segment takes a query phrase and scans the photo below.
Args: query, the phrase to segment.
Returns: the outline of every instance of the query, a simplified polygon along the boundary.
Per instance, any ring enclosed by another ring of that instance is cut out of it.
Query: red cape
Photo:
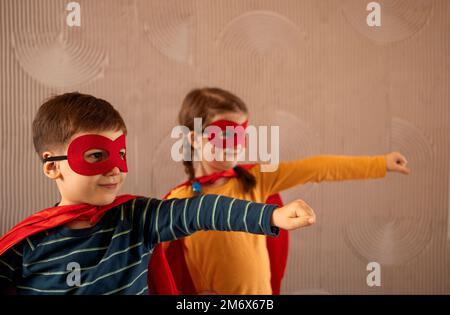
[[[117,197],[114,202],[108,205],[98,207],[87,204],[60,206],[45,209],[29,217],[18,224],[6,234],[0,238],[0,256],[12,247],[28,237],[35,234],[67,223],[77,219],[90,220],[93,224],[97,223],[105,212],[117,206],[137,197],[132,195],[123,195]],[[171,272],[163,251],[159,249],[155,249],[152,255],[153,266],[152,271],[148,277],[149,281],[149,291],[154,294],[177,294],[178,292]]]
[[[280,233],[278,237],[267,237],[267,247],[269,255],[271,271],[271,281],[272,291],[274,295],[280,295],[281,283],[283,278],[287,262],[289,237],[287,230],[280,229]],[[174,281],[179,291],[183,294],[197,294],[194,284],[190,276],[189,271],[184,254],[184,243],[182,239],[171,242],[165,252],[166,257],[172,273]],[[284,206],[279,193],[270,196],[266,201],[266,203]],[[188,181],[176,187],[163,198],[166,199],[174,189],[182,186],[189,185],[190,181]],[[247,169],[253,168],[254,164],[250,165],[239,165]],[[151,269],[154,257],[152,256],[150,264]],[[163,252],[159,247],[159,251]]]

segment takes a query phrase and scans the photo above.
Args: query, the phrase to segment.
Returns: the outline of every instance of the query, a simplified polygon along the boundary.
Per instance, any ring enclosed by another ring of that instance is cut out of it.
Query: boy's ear
[[[43,165],[43,171],[46,176],[51,179],[57,179],[61,177],[61,174],[60,170],[59,165],[57,162],[53,161],[54,162],[45,162]],[[43,159],[44,159],[50,156],[54,156],[55,155],[51,152],[47,151],[42,154]]]

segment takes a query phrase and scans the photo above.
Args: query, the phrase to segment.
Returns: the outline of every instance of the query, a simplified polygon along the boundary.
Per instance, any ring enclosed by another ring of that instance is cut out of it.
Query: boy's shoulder
[[[129,200],[123,204],[110,209],[105,214],[95,226],[89,228],[77,229],[72,229],[64,225],[64,224],[52,227],[40,232],[34,234],[20,241],[15,247],[20,246],[22,248],[34,250],[50,244],[57,243],[58,241],[85,236],[96,232],[101,229],[114,227],[123,210],[129,207],[134,200]]]

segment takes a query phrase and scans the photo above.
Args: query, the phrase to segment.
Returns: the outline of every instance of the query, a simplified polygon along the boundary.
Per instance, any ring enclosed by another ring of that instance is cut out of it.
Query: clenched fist
[[[388,171],[397,172],[404,174],[410,174],[410,169],[406,166],[408,162],[404,156],[398,152],[392,152],[385,155],[387,168]]]
[[[315,221],[316,218],[313,209],[304,201],[299,199],[289,203],[282,207],[275,209],[272,214],[271,225],[287,230],[291,230],[312,225]]]

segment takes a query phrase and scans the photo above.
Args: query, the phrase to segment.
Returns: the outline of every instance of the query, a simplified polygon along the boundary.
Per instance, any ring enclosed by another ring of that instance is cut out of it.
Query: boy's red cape
[[[278,237],[267,237],[267,247],[269,255],[271,271],[271,281],[272,291],[274,295],[280,295],[281,282],[286,268],[288,253],[288,231],[281,229]],[[165,252],[166,257],[162,257],[168,259],[168,266],[170,267],[174,280],[179,291],[183,294],[197,294],[195,287],[189,273],[188,267],[184,255],[184,246],[183,239],[170,242]],[[266,203],[272,204],[283,205],[280,195],[277,193],[268,197]],[[158,256],[153,255],[150,262],[150,269],[156,267]],[[172,191],[182,186],[191,185],[190,181],[187,181],[176,187],[163,198],[166,199]],[[229,171],[225,171],[221,176],[226,177],[235,177]],[[253,163],[248,165],[238,165],[248,170],[255,166]],[[154,249],[163,252],[160,244]],[[213,174],[211,178],[216,178],[218,174]]]
[[[88,220],[93,224],[97,223],[105,212],[117,206],[137,197],[132,195],[123,195],[117,197],[114,202],[108,205],[99,207],[87,204],[60,206],[49,208],[36,213],[18,224],[0,239],[0,256],[12,247],[28,237],[35,234],[67,223],[76,220]],[[149,291],[153,294],[178,294],[177,288],[163,251],[157,246],[152,255],[152,271],[148,277]]]
[[[88,220],[93,224],[97,223],[105,212],[139,196],[127,195],[117,196],[112,204],[99,207],[85,204],[51,207],[36,213],[21,222],[0,238],[0,256],[12,247],[28,237],[43,231],[60,226],[75,220]],[[160,243],[155,247],[150,260],[148,277],[149,293],[154,294],[174,295],[179,293],[188,294],[195,294],[196,292],[185,261],[182,240],[178,240],[170,243],[169,247],[165,253]],[[287,262],[288,244],[288,232],[281,229],[278,237],[267,237],[267,245],[271,266],[271,279],[273,294],[279,294],[282,279]],[[268,198],[266,202],[283,206],[279,194],[274,194]],[[249,170],[252,166],[243,166]],[[187,182],[179,186],[191,184]],[[166,253],[169,259],[170,265],[166,257]]]

